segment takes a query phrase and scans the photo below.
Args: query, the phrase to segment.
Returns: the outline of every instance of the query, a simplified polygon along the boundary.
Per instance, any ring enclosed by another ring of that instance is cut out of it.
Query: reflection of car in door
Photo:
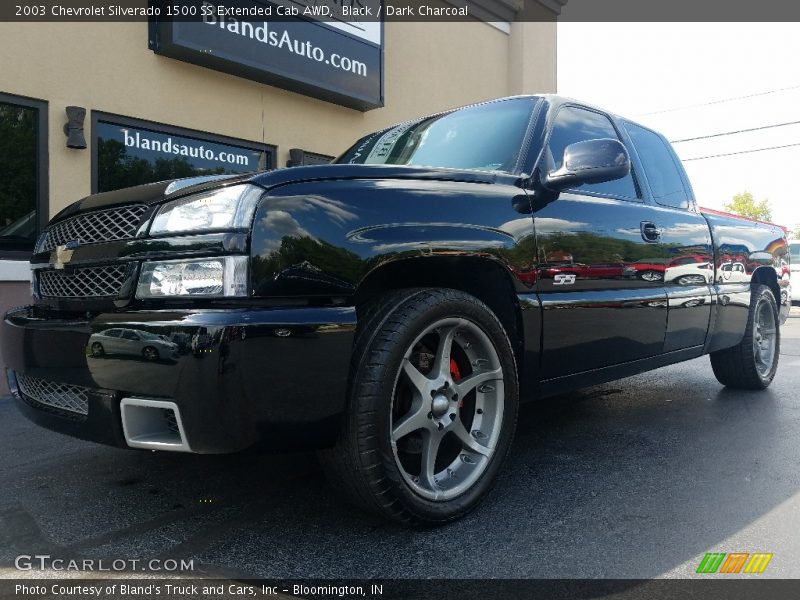
[[[713,265],[707,256],[686,256],[669,261],[656,259],[645,261],[640,261],[632,264],[626,265],[623,271],[625,277],[634,277],[648,281],[672,281],[679,285],[699,285],[710,283],[713,278]]]
[[[135,356],[150,361],[174,357],[178,350],[178,345],[158,335],[145,331],[122,328],[112,328],[90,335],[89,346],[92,356],[96,357],[102,357],[108,354],[117,354]]]
[[[546,279],[552,279],[559,274],[569,274],[582,279],[614,279],[622,277],[624,264],[620,263],[616,263],[588,265],[580,263],[576,263],[554,264],[550,263],[550,265],[542,269],[541,276]]]
[[[721,283],[725,281],[732,281],[736,282],[745,280],[746,274],[746,269],[744,264],[740,262],[725,261],[720,264],[718,271],[717,281]]]
[[[670,282],[674,282],[679,285],[702,285],[713,282],[713,264],[708,258],[708,256],[689,256],[673,260],[667,266],[665,272],[665,281]]]
[[[634,263],[626,265],[623,271],[623,275],[629,278],[634,277],[645,281],[656,282],[664,281],[664,275],[666,268],[666,259],[651,259],[644,261],[638,261]]]

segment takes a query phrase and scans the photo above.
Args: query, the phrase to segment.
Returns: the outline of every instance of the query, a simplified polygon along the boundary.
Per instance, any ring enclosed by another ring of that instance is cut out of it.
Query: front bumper
[[[241,450],[262,441],[273,447],[290,448],[324,447],[334,442],[339,415],[343,412],[356,315],[353,307],[138,311],[105,313],[89,318],[66,319],[43,308],[25,307],[10,311],[3,322],[3,356],[9,371],[9,383],[23,413],[37,424],[71,436],[127,448],[120,415],[120,402],[124,397],[171,401],[178,407],[192,452],[219,453]],[[90,336],[112,329],[135,330],[163,336],[179,346],[176,354],[156,358],[118,346],[101,352],[91,347]],[[85,393],[85,414],[44,405],[21,392],[17,377],[77,387]]]

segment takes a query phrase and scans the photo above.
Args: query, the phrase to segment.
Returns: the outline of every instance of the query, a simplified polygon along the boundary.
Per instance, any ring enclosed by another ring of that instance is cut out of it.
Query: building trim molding
[[[535,1],[552,11],[555,15],[560,15],[562,8],[566,5],[568,0],[537,0]]]
[[[7,282],[30,282],[31,276],[30,263],[26,260],[8,260],[0,259],[0,283]]]

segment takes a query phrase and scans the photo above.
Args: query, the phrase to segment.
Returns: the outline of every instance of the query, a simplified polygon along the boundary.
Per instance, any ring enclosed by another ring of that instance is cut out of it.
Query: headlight
[[[163,205],[158,212],[150,229],[150,235],[192,232],[207,230],[245,228],[249,227],[256,205],[263,192],[261,188],[247,184],[226,187],[188,196]]]
[[[247,268],[249,256],[228,256],[226,257],[149,262],[143,263],[136,293],[137,298],[194,297],[202,296],[219,297],[247,296]]]

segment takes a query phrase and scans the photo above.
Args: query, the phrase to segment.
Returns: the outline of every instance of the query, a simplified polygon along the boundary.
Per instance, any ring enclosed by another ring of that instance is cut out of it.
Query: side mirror
[[[562,167],[547,174],[544,185],[554,191],[560,191],[586,184],[600,183],[625,177],[630,171],[630,159],[624,145],[617,140],[611,139],[595,139],[573,143],[567,146],[564,151]]]

